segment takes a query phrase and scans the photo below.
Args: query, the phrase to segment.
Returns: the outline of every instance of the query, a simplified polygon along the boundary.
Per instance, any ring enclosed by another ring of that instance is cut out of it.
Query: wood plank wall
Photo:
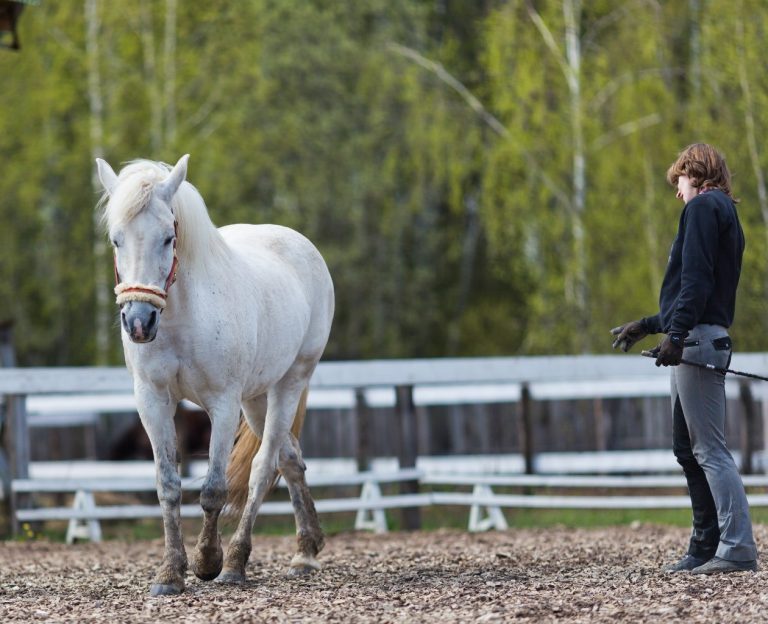
[[[622,398],[597,400],[535,401],[531,403],[531,438],[534,452],[559,452],[671,448],[671,411],[668,398]],[[487,403],[473,405],[417,406],[415,410],[418,455],[501,454],[522,452],[521,435],[521,403]],[[302,443],[305,456],[314,458],[335,457],[357,457],[362,468],[366,457],[399,456],[401,432],[394,408],[367,407],[361,418],[354,409],[311,409],[305,421]],[[104,416],[96,432],[82,428],[34,429],[31,453],[33,460],[91,458],[110,459],[110,449],[133,439],[135,447],[133,458],[150,458],[150,449],[137,417],[133,414]],[[729,447],[739,451],[748,442],[754,450],[760,450],[764,439],[762,419],[753,416],[760,413],[760,404],[754,405],[751,431],[746,431],[744,404],[740,399],[729,399],[727,431]],[[208,422],[204,415],[188,416],[188,437],[196,440],[189,451],[197,458],[204,456]],[[136,420],[132,427],[126,426],[126,419]],[[361,433],[365,435],[362,447],[358,444]],[[92,457],[94,447],[98,457]]]

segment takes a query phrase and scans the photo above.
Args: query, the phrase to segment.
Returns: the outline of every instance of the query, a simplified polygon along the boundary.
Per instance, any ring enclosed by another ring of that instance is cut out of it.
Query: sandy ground
[[[313,576],[296,580],[284,576],[295,545],[292,537],[254,537],[247,584],[235,587],[201,582],[189,573],[185,593],[176,597],[150,598],[148,586],[162,553],[162,542],[111,542],[70,546],[41,542],[0,542],[0,622],[354,622],[680,622],[768,622],[768,571],[710,577],[662,574],[660,567],[681,554],[688,531],[669,527],[639,526],[593,530],[545,529],[470,534],[457,531],[394,533],[380,536],[356,532],[330,536],[321,558],[324,568]],[[768,541],[768,527],[755,527],[758,545]]]

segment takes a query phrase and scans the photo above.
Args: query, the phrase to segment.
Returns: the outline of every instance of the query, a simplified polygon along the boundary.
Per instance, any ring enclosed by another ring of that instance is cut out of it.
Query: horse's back
[[[332,286],[328,269],[320,253],[310,240],[298,232],[288,227],[270,224],[251,225],[247,224],[237,224],[221,227],[219,231],[229,246],[250,263],[256,262],[273,261],[291,268],[302,280],[309,279],[314,286]]]
[[[322,350],[327,340],[334,311],[334,294],[332,280],[326,264],[320,253],[311,241],[295,230],[282,226],[270,224],[236,224],[219,228],[221,235],[232,250],[243,259],[252,272],[254,279],[281,289],[293,282],[297,283],[310,310],[308,338],[312,344],[309,348]]]

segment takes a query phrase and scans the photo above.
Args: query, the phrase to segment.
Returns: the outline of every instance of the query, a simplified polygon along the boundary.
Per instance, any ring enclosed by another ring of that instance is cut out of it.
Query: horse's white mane
[[[219,256],[228,254],[228,247],[209,217],[205,202],[195,187],[184,180],[170,203],[178,224],[177,250],[182,266],[201,266],[213,256]],[[165,179],[173,168],[165,163],[146,160],[133,160],[123,167],[118,176],[118,183],[111,197],[106,191],[99,203],[104,206],[103,219],[108,230],[115,226],[128,222],[138,215],[148,205],[155,185]]]

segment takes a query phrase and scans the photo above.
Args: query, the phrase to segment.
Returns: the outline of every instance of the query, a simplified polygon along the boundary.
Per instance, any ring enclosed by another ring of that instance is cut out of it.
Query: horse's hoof
[[[203,581],[210,581],[215,579],[219,576],[220,570],[210,573],[206,573],[194,571],[196,577]]]
[[[218,535],[214,543],[210,544],[210,540],[199,540],[191,562],[191,568],[196,577],[204,581],[209,581],[214,579],[219,575],[223,568],[223,551],[221,547],[220,535]]]
[[[302,565],[293,567],[295,566],[290,567],[287,573],[287,577],[295,578],[308,576],[316,572],[318,568],[313,566],[307,565]]]
[[[183,586],[172,584],[167,584],[153,583],[150,588],[150,595],[154,597],[159,596],[178,595],[183,592]]]
[[[214,582],[224,584],[245,584],[245,575],[242,573],[231,571],[224,571],[215,578]]]
[[[292,560],[287,575],[289,577],[300,577],[307,576],[320,569],[320,563],[312,556],[300,553],[297,553]]]
[[[193,560],[192,565],[192,570],[196,577],[204,581],[210,581],[216,579],[219,575],[223,567],[223,560],[220,558],[219,560],[214,562],[213,565],[204,565]]]

